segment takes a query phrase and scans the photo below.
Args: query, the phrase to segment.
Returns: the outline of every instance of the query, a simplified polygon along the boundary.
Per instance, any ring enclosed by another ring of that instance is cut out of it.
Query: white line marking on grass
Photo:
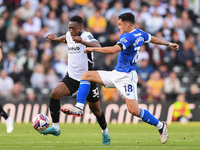
[[[160,135],[157,133],[112,133],[113,136],[118,135],[122,135],[120,136],[126,135],[124,136],[131,135],[137,135],[135,136],[140,135]],[[191,132],[193,133],[189,132],[185,132],[177,133],[173,133],[169,132],[170,135],[174,135],[173,134],[177,135],[188,134],[188,135],[195,134],[200,134],[200,132]],[[82,133],[78,134],[73,134],[75,133],[71,134],[68,134],[69,137],[70,135],[73,136],[78,136],[76,135],[83,136],[81,135],[86,136],[92,136],[90,135],[98,136],[99,135],[100,137],[100,134],[80,134]],[[30,136],[30,134],[18,134],[16,135],[12,135],[15,136]],[[0,134],[0,136],[9,136],[10,138],[10,135],[8,134]]]
[[[80,142],[75,141],[71,142],[73,141],[66,142],[68,141],[62,142],[57,141],[55,142],[48,142],[42,141],[44,142],[14,142],[12,143],[21,144],[25,144],[30,143],[28,144],[42,143],[48,144],[51,143],[59,144],[60,143],[74,143],[74,144],[78,143],[82,143],[83,141],[78,141]],[[112,143],[122,143],[123,142],[124,143],[131,142],[133,141],[112,141]],[[84,141],[85,144],[86,143],[98,143],[102,141]],[[4,144],[8,144],[6,143],[0,143],[0,145]]]
[[[167,150],[170,148],[167,146],[112,146],[109,148],[114,149],[143,149],[141,148],[145,149],[143,148],[147,149],[151,148],[152,149],[159,149],[157,148],[162,149],[167,149]],[[109,149],[108,147],[102,146],[66,146],[66,148],[81,149],[91,149],[98,148],[105,149]],[[171,146],[170,149],[176,149],[175,150],[177,149],[182,149],[180,148],[185,149],[192,148],[189,146],[173,146],[173,148]],[[200,148],[198,147],[191,147],[194,148]]]

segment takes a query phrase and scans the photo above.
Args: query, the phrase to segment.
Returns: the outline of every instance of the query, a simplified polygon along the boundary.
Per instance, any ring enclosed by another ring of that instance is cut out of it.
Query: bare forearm
[[[51,41],[54,41],[59,42],[66,43],[65,36],[64,34],[63,36],[57,37],[56,38]]]
[[[84,41],[81,43],[87,47],[100,47],[102,46],[98,43],[100,42],[95,41],[89,42]]]
[[[110,49],[108,48],[110,47],[104,47],[102,48],[94,48],[94,51],[106,54],[111,54],[112,53]]]
[[[113,47],[104,47],[100,48],[96,47],[95,46],[94,51],[106,54],[114,54],[118,52],[119,51],[114,51]]]
[[[151,41],[149,41],[155,44],[163,45],[167,46],[171,49],[174,50],[178,50],[179,49],[179,45],[176,43],[172,43],[164,40],[160,38],[154,37],[156,36],[151,36]]]
[[[120,50],[121,52],[121,47],[118,45],[114,45],[116,46],[108,47],[87,47],[84,51],[84,53],[90,53],[94,51],[106,54],[114,54],[119,52]]]
[[[0,47],[0,62],[2,58],[2,51]]]
[[[162,45],[164,45],[169,46],[170,44],[170,42],[163,40],[163,39],[152,36],[151,38],[151,42],[155,44]]]

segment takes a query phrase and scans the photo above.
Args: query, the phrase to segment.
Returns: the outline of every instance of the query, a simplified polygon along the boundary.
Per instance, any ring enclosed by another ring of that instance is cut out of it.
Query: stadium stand
[[[52,89],[52,84],[50,85],[51,80],[46,81],[47,73],[51,70],[53,75],[52,82],[57,82],[56,76],[60,80],[63,75],[61,67],[67,68],[67,44],[52,43],[48,48],[45,42],[44,36],[50,33],[56,34],[58,36],[65,34],[68,30],[67,26],[69,18],[75,15],[79,15],[84,19],[86,30],[92,32],[99,41],[102,46],[108,46],[116,43],[120,34],[117,28],[117,16],[125,12],[131,12],[135,15],[136,19],[135,27],[148,32],[161,38],[175,42],[181,46],[179,52],[173,52],[166,47],[149,44],[145,44],[145,51],[150,55],[149,64],[152,65],[154,70],[159,70],[159,66],[163,64],[167,66],[169,72],[174,71],[181,82],[181,88],[188,92],[192,84],[196,83],[200,89],[200,15],[199,17],[200,8],[199,1],[179,0],[127,0],[123,1],[117,0],[90,0],[84,1],[87,5],[80,4],[80,1],[68,0],[20,0],[16,1],[4,0],[0,0],[0,37],[3,54],[3,58],[0,64],[0,70],[6,70],[8,74],[13,80],[19,77],[20,87],[20,91],[27,95],[31,92],[26,89],[33,89],[37,98],[34,98],[35,101],[40,101],[48,99],[48,95]],[[105,65],[104,61],[107,57],[98,53],[94,53],[95,69],[112,70],[114,66],[111,62]],[[90,18],[94,17],[95,9],[97,13],[95,20],[98,20],[98,13],[100,13],[101,19],[105,23],[101,26],[95,27]],[[138,86],[139,101],[146,93],[146,83]],[[35,82],[31,82],[32,75],[37,75],[37,79],[43,81],[35,85]],[[0,92],[0,99],[7,99]],[[117,57],[113,56],[111,61],[116,62]],[[10,54],[14,54],[14,58],[11,58]]]

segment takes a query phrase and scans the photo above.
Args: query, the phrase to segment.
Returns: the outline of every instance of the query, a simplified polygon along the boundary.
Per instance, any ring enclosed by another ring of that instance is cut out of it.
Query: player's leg
[[[105,145],[109,145],[110,143],[110,139],[109,135],[106,121],[105,116],[100,107],[99,91],[96,83],[92,82],[91,85],[90,91],[88,96],[87,99],[88,104],[90,109],[96,117],[99,124],[102,129],[102,144]]]
[[[136,72],[134,71],[133,71],[129,73],[124,73],[116,72],[115,75],[113,73],[114,82],[116,87],[123,95],[126,99],[127,108],[130,113],[140,118],[145,122],[152,125],[156,126],[160,133],[162,143],[164,143],[167,141],[168,135],[167,131],[167,127],[166,123],[161,122],[156,118],[148,111],[144,109],[139,108],[138,104],[137,89],[137,85],[138,77]]]
[[[3,109],[2,105],[0,103],[0,113],[3,118],[4,116],[4,118],[6,121],[7,133],[11,133],[12,132],[14,128],[13,123],[13,119],[11,119]]]
[[[109,145],[111,140],[110,139],[109,133],[108,130],[107,124],[104,113],[102,111],[100,107],[100,101],[94,102],[96,103],[87,101],[88,104],[90,109],[96,117],[100,127],[101,127],[102,131],[102,144],[105,145]]]
[[[162,123],[158,124],[160,123],[159,122],[159,120],[157,119],[151,114],[146,110],[141,108],[139,108],[138,103],[138,101],[136,100],[131,99],[133,100],[131,100],[126,98],[126,102],[128,111],[133,115],[138,117],[142,119],[145,122],[152,125],[156,126],[159,124],[160,126],[159,128],[162,128]]]
[[[60,134],[59,120],[60,114],[60,98],[64,97],[62,96],[66,96],[70,95],[70,92],[68,88],[64,82],[59,82],[57,85],[52,91],[50,95],[50,105],[49,103],[51,118],[52,116],[52,127],[47,128],[45,131],[38,131],[42,134],[53,134],[55,136],[59,136]]]
[[[77,102],[75,106],[76,107],[65,108],[67,109],[61,109],[63,112],[69,115],[72,115],[77,117],[81,117],[83,115],[83,111],[82,111],[87,97],[90,91],[91,86],[90,83],[91,82],[99,83],[99,84],[103,85],[103,83],[100,76],[99,75],[97,71],[88,71],[84,73],[83,73],[78,90],[77,97]]]
[[[65,84],[64,82],[59,82],[57,85],[52,91],[50,95],[50,106],[49,104],[52,119],[53,125],[53,127],[55,123],[55,129],[58,122],[59,124],[60,108],[60,98],[64,97],[62,96],[66,96],[70,95],[70,92],[68,88]]]
[[[154,125],[159,131],[161,137],[161,141],[163,144],[167,142],[168,134],[167,128],[167,124],[165,122],[161,122],[156,118],[148,111],[144,109],[138,107],[138,101],[136,100],[131,100],[126,98],[126,102],[128,110],[130,113],[140,118],[145,122],[149,124]]]
[[[67,108],[65,112],[66,114],[81,117],[83,112],[84,111],[82,111],[87,97],[90,91],[90,86],[91,88],[90,82],[94,82],[104,86],[105,84],[109,86],[110,87],[114,87],[114,86],[111,81],[110,73],[112,72],[108,71],[88,71],[83,74],[81,79],[80,84],[77,95],[77,102],[75,106],[76,107],[73,107]]]
[[[81,109],[83,109],[85,102],[90,90],[90,82],[94,82],[100,84],[100,85],[104,85],[100,76],[98,72],[96,71],[88,71],[83,74],[81,79],[79,88],[77,96],[77,102],[75,106]]]

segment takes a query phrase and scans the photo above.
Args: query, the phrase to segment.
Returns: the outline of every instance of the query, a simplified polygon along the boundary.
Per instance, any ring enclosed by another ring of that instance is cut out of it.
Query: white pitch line
[[[167,146],[113,146],[110,148],[114,149],[112,148],[117,149],[139,149],[143,148],[147,149],[149,148],[153,149],[156,148],[165,149],[169,149],[169,147]],[[95,148],[108,149],[108,147],[100,146],[66,146],[66,148],[81,149],[93,149]],[[182,149],[186,149],[191,148],[191,146],[172,146],[174,147],[170,149],[177,149],[175,148]],[[33,148],[47,148],[46,146],[30,146]],[[14,147],[19,148],[22,146],[11,146]],[[48,146],[48,148],[54,148],[57,146],[53,147]],[[200,148],[198,147],[194,146],[196,147],[192,147],[193,148]],[[2,147],[5,148],[9,146],[7,146],[6,147]],[[0,146],[1,147],[3,146]]]
[[[29,143],[30,144],[32,144],[45,143],[46,144],[53,143],[57,144],[62,143],[67,143],[65,144],[70,143],[76,144],[81,143],[82,143],[82,141],[78,142],[73,141],[75,142],[68,141],[70,142],[68,142],[64,141],[66,142],[61,142],[58,141],[54,142],[14,142],[12,143],[19,144],[23,144],[21,145]],[[134,143],[140,142],[144,142],[142,141],[112,141],[112,143],[127,143],[131,142],[129,143],[136,142]],[[173,142],[181,142],[182,141],[186,142],[197,141],[195,140],[173,140]],[[84,141],[84,143],[99,143],[102,141]],[[6,144],[8,143],[0,143],[0,146]]]
[[[113,136],[118,135],[126,135],[124,136],[131,135],[158,135],[158,133],[136,133],[138,134],[132,133],[112,133]],[[187,135],[196,134],[200,134],[200,132],[191,132],[193,133],[189,132],[175,133],[171,133],[169,132],[170,135],[174,135],[172,134],[178,135],[187,134],[185,135],[189,134]],[[92,136],[90,135],[94,136],[93,135],[97,136],[102,134],[76,134],[72,133],[74,134],[68,134],[69,137],[70,135],[73,136],[78,136],[76,135],[83,136],[81,135],[86,136]],[[30,136],[30,134],[17,134],[19,135],[15,135],[18,136]],[[0,134],[0,136],[9,136],[9,137],[12,135],[6,134]],[[15,136],[14,134],[13,136]]]

